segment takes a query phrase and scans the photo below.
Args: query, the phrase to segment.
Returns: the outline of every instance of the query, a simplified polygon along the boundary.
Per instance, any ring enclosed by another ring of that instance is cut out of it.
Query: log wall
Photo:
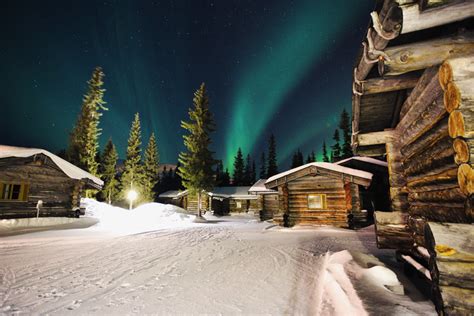
[[[278,202],[278,194],[263,194],[265,195],[261,195],[262,201],[262,207],[260,215],[261,220],[265,220],[272,219],[274,214],[278,212],[279,203]]]
[[[45,156],[38,156],[36,160],[32,158],[9,158],[0,160],[0,182],[7,183],[19,183],[28,184],[28,197],[26,201],[10,201],[4,200],[0,201],[0,218],[31,217],[36,216],[37,212],[36,207],[38,200],[43,200],[43,206],[40,211],[40,216],[63,216],[69,214],[74,207],[79,207],[80,200],[80,196],[83,190],[83,183],[78,180],[71,179],[60,170]]]

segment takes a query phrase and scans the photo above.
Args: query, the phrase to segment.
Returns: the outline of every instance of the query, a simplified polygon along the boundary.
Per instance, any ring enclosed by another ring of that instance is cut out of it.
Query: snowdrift
[[[129,210],[113,206],[91,199],[83,199],[82,203],[86,208],[86,216],[92,217],[98,219],[100,223],[90,228],[93,229],[107,231],[120,234],[135,234],[168,228],[179,228],[192,226],[195,216],[186,214],[184,209],[169,204],[151,203],[141,205],[132,210]]]

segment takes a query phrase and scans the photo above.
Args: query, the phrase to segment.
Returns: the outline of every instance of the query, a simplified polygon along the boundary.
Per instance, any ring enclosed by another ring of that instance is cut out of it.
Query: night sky
[[[94,66],[102,66],[105,73],[105,100],[109,109],[102,118],[101,145],[111,136],[123,158],[133,113],[140,112],[144,144],[153,130],[157,136],[161,162],[176,163],[178,151],[184,150],[180,120],[187,119],[187,110],[192,104],[193,93],[204,80],[208,88],[211,109],[215,116],[218,130],[213,134],[215,156],[230,167],[238,146],[258,160],[262,150],[266,149],[268,136],[273,132],[277,141],[278,159],[282,169],[288,166],[292,153],[299,148],[306,154],[314,149],[320,157],[323,139],[330,143],[342,109],[351,110],[351,77],[355,59],[374,5],[373,1],[324,0],[273,1],[203,1],[199,0],[177,1],[44,1],[2,0],[0,4],[0,31],[2,42],[0,49],[0,144],[44,148],[54,152],[66,147],[69,133],[80,110],[82,97]]]

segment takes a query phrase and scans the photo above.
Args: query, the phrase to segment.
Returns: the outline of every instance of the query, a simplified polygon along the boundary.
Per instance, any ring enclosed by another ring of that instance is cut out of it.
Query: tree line
[[[104,73],[100,67],[96,67],[87,83],[87,91],[84,96],[80,113],[70,134],[68,148],[64,154],[67,160],[104,181],[103,189],[99,192],[92,190],[86,192],[88,197],[96,197],[111,203],[122,204],[126,202],[127,194],[131,189],[138,193],[138,203],[154,201],[157,194],[168,190],[187,189],[191,192],[199,195],[203,191],[211,190],[215,186],[249,186],[254,184],[258,178],[265,179],[278,173],[277,153],[275,136],[271,134],[268,140],[267,150],[260,153],[259,170],[257,175],[257,163],[248,152],[246,156],[239,146],[234,159],[232,177],[221,160],[214,159],[214,153],[209,149],[212,142],[211,134],[216,130],[213,114],[209,109],[209,100],[204,82],[194,94],[193,103],[188,112],[189,120],[181,122],[181,126],[186,132],[183,139],[186,150],[179,154],[177,168],[164,169],[159,174],[159,153],[155,134],[151,133],[144,151],[142,149],[142,137],[139,113],[136,113],[131,124],[127,146],[126,157],[123,167],[118,171],[118,153],[110,137],[101,153],[99,147],[99,138],[102,131],[99,125],[101,117],[108,109],[103,98],[105,90],[103,86]],[[329,156],[325,141],[322,146],[322,160],[328,162],[333,162],[352,156],[349,114],[344,109],[341,114],[339,124],[333,135],[334,144],[330,148]],[[292,156],[292,168],[308,163],[318,161],[314,150],[308,153],[305,160],[299,148]]]

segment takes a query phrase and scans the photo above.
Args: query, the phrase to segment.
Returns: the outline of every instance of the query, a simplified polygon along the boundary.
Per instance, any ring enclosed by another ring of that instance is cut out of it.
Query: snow
[[[86,216],[92,217],[98,219],[99,223],[93,229],[115,233],[120,235],[135,234],[161,229],[187,227],[191,226],[196,216],[195,215],[187,214],[185,210],[177,206],[169,204],[153,203],[149,203],[141,205],[134,209],[130,210],[112,206],[92,199],[83,199],[82,203],[86,208]]]
[[[265,183],[268,180],[266,179],[259,179],[248,191],[249,193],[260,194],[277,194],[278,192],[274,190],[266,188]]]
[[[193,216],[182,213],[177,207],[155,203],[143,205],[132,211],[121,209],[87,199],[87,214],[100,220],[100,224],[84,229],[56,230],[0,238],[0,314],[100,315],[145,314],[188,314],[353,315],[383,314],[400,315],[436,315],[433,305],[421,296],[402,274],[391,250],[377,250],[375,242],[373,227],[356,231],[328,227],[288,229],[257,221],[250,216],[220,217],[208,216],[205,224],[192,223]],[[399,279],[405,285],[410,296],[393,293],[385,285],[399,284]],[[120,232],[119,236],[102,233],[116,230]]]
[[[267,184],[276,180],[284,177],[301,170],[308,168],[313,167],[330,170],[345,174],[354,176],[370,180],[372,179],[373,174],[365,171],[358,170],[346,167],[331,163],[323,162],[312,162],[314,163],[309,163],[289,170],[285,172],[280,173],[271,177],[267,179],[266,184]]]
[[[258,198],[254,195],[250,195],[249,192],[250,186],[236,186],[234,187],[216,187],[212,190],[213,191],[208,193],[209,196],[214,197],[226,198],[241,199],[256,199]]]
[[[103,181],[100,179],[83,170],[61,158],[43,149],[29,148],[8,146],[4,145],[0,145],[0,158],[17,157],[23,157],[21,158],[29,157],[40,154],[42,154],[48,157],[68,176],[73,179],[88,179],[92,181],[99,186],[103,186]]]
[[[334,164],[341,165],[351,160],[355,160],[362,161],[368,163],[375,164],[384,167],[388,167],[388,163],[384,161],[370,157],[367,157],[356,156],[348,158],[337,162]]]

